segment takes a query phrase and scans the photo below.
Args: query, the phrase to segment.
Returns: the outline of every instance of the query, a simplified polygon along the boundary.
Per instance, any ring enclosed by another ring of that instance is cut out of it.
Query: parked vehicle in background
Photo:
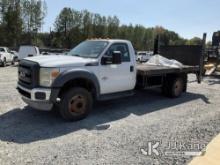
[[[5,67],[7,63],[12,63],[13,65],[13,54],[10,52],[9,48],[5,47],[0,47],[0,65],[4,67]]]
[[[18,61],[19,61],[27,57],[30,57],[39,56],[40,54],[39,48],[35,46],[31,46],[25,45],[27,46],[20,46],[18,54]]]
[[[150,59],[153,54],[153,52],[141,51],[139,52],[137,52],[136,61],[141,62],[146,62]]]
[[[16,51],[11,51],[11,53],[13,57],[13,63],[17,62],[18,60],[18,52]]]
[[[124,40],[112,40],[108,39],[104,40],[88,40],[80,44],[73,49],[66,55],[55,55],[26,58],[20,62],[18,70],[18,81],[17,88],[22,97],[23,101],[32,107],[40,110],[49,111],[54,108],[60,111],[61,116],[65,119],[74,121],[85,118],[89,114],[95,100],[102,101],[133,95],[136,87],[143,90],[149,88],[161,88],[164,94],[170,97],[178,97],[187,90],[187,74],[192,73],[196,74],[199,83],[201,79],[201,71],[203,67],[202,56],[202,46],[198,46],[162,47],[160,53],[165,57],[179,61],[184,65],[180,68],[176,68],[144,64],[136,64],[134,49],[130,41]]]

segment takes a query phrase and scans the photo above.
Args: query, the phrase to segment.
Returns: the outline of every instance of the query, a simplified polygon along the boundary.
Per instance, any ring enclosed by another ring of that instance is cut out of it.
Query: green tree
[[[118,38],[130,40],[134,44],[135,49],[140,50],[153,50],[154,40],[157,35],[160,35],[160,43],[163,45],[175,45],[186,44],[187,40],[183,39],[177,33],[168,30],[161,26],[157,26],[153,28],[146,28],[140,25],[120,25],[120,20],[115,16],[110,16],[106,17],[96,13],[92,13],[86,10],[82,11],[77,11],[70,8],[64,8],[58,16],[55,23],[55,31],[56,35],[54,35],[55,39],[53,39],[53,45],[61,45],[66,48],[70,48],[76,45],[80,42],[88,38]]]
[[[186,44],[189,45],[201,45],[202,44],[202,40],[200,38],[196,37],[193,38],[189,40],[188,40]]]
[[[14,47],[19,43],[22,31],[22,25],[21,14],[20,0],[2,0],[1,7],[1,19],[0,32],[1,30],[0,39],[0,43],[3,45],[11,46]]]
[[[22,5],[22,14],[24,25],[24,29],[28,32],[29,32],[33,31],[37,29],[38,30],[42,27],[43,23],[43,19],[45,18],[47,11],[47,9],[46,2],[41,0],[23,0],[21,1]]]
[[[113,38],[118,38],[118,33],[120,21],[119,20],[116,16],[112,17],[108,17],[107,20],[108,37]]]

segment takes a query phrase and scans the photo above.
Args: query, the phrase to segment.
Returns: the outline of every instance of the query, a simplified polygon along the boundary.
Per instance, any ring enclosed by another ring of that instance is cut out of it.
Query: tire
[[[13,59],[11,63],[11,65],[14,65],[15,64],[15,60]]]
[[[2,65],[2,67],[6,67],[6,58],[4,58]]]
[[[169,77],[165,82],[163,85],[162,90],[163,94],[164,94],[169,97],[173,98],[177,98],[181,96],[182,93],[186,90],[187,86],[184,84],[186,84],[183,77],[181,76],[179,77]]]
[[[184,89],[184,82],[182,77],[178,77],[176,78],[171,82],[170,89],[169,88],[170,97],[175,98],[180,97]]]
[[[77,87],[69,90],[62,94],[61,99],[61,101],[59,105],[59,111],[61,115],[65,120],[70,121],[76,121],[81,120],[87,117],[92,108],[93,102],[92,96],[90,92],[83,88]]]

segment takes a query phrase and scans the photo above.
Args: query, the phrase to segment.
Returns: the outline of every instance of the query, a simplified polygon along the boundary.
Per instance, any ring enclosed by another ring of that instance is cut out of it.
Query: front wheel
[[[73,88],[63,93],[63,94],[61,97],[61,102],[59,108],[60,113],[62,117],[66,120],[71,121],[76,121],[81,120],[88,116],[88,115],[92,108],[93,102],[92,96],[90,92],[83,88],[77,87],[75,88]]]
[[[11,62],[11,65],[14,65],[15,64],[15,60],[14,58]]]
[[[2,62],[2,67],[5,67],[6,65],[6,58],[4,58]]]

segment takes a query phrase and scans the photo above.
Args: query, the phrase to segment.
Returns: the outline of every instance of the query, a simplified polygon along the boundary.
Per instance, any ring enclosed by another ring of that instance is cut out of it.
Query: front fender
[[[94,85],[96,89],[96,96],[98,97],[100,94],[100,87],[99,82],[95,74],[86,70],[82,69],[70,69],[72,70],[67,70],[63,72],[56,78],[52,84],[52,89],[54,89],[51,94],[52,100],[56,99],[58,96],[59,92],[60,91],[56,89],[61,89],[66,83],[75,79],[80,79],[78,78],[86,79],[92,82]]]

